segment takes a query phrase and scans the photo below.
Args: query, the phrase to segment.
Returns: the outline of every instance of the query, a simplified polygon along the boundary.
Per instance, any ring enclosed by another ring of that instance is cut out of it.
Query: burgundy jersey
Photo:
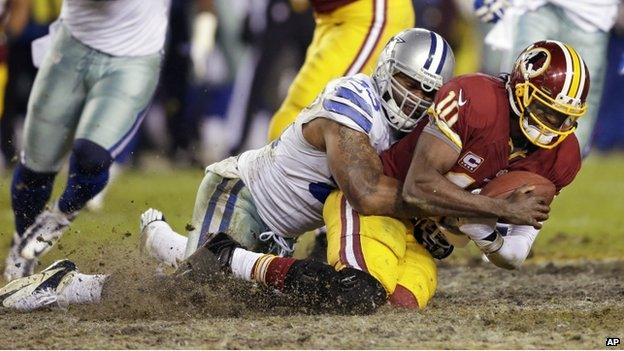
[[[311,5],[313,9],[317,13],[328,13],[333,11],[340,7],[356,1],[357,0],[311,0]]]
[[[507,168],[510,154],[509,135],[510,107],[504,81],[498,78],[481,74],[471,74],[454,78],[442,87],[436,96],[434,107],[435,112],[426,120],[421,121],[417,128],[381,154],[385,174],[404,182],[417,141],[422,133],[428,133],[442,140],[460,153],[457,162],[446,175],[449,180],[461,187],[469,190],[481,187],[488,180],[493,178],[501,170]]]
[[[521,153],[512,156],[508,170],[511,171],[529,171],[540,175],[550,180],[555,185],[558,192],[573,181],[581,166],[581,160],[580,147],[576,137],[573,133],[567,137],[563,142],[553,149],[546,149],[538,148],[527,155]]]

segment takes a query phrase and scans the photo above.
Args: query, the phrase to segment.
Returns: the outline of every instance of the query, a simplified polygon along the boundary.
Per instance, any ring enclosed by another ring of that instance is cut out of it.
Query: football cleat
[[[14,233],[9,253],[5,261],[4,279],[9,282],[15,279],[24,277],[33,274],[35,268],[37,264],[37,260],[24,258],[20,253],[20,245],[23,239],[16,233]]]
[[[14,280],[0,289],[0,302],[4,307],[16,309],[24,311],[29,311],[53,305],[64,305],[60,298],[59,292],[65,288],[72,280],[77,273],[77,269],[74,263],[66,259],[57,261],[39,273]]]
[[[242,246],[225,233],[217,233],[207,242],[196,250],[194,253],[181,263],[175,274],[176,277],[185,277],[197,283],[207,283],[219,276],[219,273],[230,272],[230,263],[235,249]]]
[[[33,260],[39,258],[49,251],[60,238],[73,220],[77,213],[66,214],[60,211],[56,203],[52,209],[47,209],[37,216],[34,223],[25,231],[20,247],[20,253],[22,257]]]
[[[232,258],[233,253],[236,248],[240,248],[242,246],[228,235],[223,232],[218,233],[202,246],[206,248],[216,256],[219,262],[222,269],[229,269]]]

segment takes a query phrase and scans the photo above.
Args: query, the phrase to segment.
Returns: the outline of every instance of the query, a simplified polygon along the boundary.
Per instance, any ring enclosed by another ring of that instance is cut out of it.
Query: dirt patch
[[[373,316],[308,315],[279,304],[279,298],[249,285],[225,280],[209,288],[186,286],[155,276],[149,264],[136,264],[131,273],[119,268],[109,288],[107,301],[99,305],[73,306],[67,311],[51,310],[23,314],[0,309],[0,348],[318,348],[605,348],[605,337],[624,337],[624,327],[621,322],[624,315],[624,262],[579,262],[530,266],[511,273],[475,262],[468,265],[444,265],[440,267],[438,293],[426,310],[418,312],[385,307]]]

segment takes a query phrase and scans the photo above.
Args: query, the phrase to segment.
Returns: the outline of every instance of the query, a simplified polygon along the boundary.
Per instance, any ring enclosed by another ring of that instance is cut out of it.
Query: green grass
[[[112,185],[107,196],[105,209],[100,213],[83,212],[73,224],[70,232],[63,237],[60,248],[55,248],[41,263],[46,264],[55,259],[67,256],[88,267],[98,261],[104,263],[110,250],[133,250],[136,245],[139,214],[148,207],[156,207],[164,211],[173,227],[182,232],[192,213],[196,189],[203,175],[201,170],[181,170],[127,171]],[[552,205],[551,217],[540,234],[534,247],[534,259],[540,260],[585,258],[590,259],[624,259],[624,154],[615,154],[607,156],[594,155],[585,161],[583,168],[574,183],[562,192]],[[0,176],[0,258],[2,267],[13,230],[13,222],[9,197],[10,175]],[[65,180],[63,175],[58,178],[55,190],[56,198]]]
[[[128,171],[122,174],[111,186],[107,195],[104,209],[98,213],[82,211],[73,224],[69,232],[65,234],[61,240],[61,249],[55,247],[41,262],[45,265],[56,259],[67,256],[77,261],[83,266],[90,267],[89,261],[104,262],[108,253],[128,248],[134,249],[138,242],[139,213],[150,207],[162,209],[173,227],[184,233],[185,224],[190,221],[197,187],[203,176],[202,170],[158,170],[151,171]],[[10,175],[3,175],[0,179],[0,266],[4,267],[4,261],[13,231],[13,220],[10,202]],[[58,198],[67,177],[63,174],[58,177],[53,198]],[[95,258],[100,260],[90,260]]]
[[[550,216],[538,238],[535,247],[536,256],[542,258],[624,258],[624,154],[613,154],[609,155],[593,155],[586,159],[579,174],[573,183],[562,191],[553,203]]]

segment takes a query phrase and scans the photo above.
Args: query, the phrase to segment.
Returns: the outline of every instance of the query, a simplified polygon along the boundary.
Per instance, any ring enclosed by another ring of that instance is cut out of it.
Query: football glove
[[[425,247],[434,258],[441,260],[449,256],[453,252],[454,246],[448,243],[436,222],[430,219],[417,219],[414,225],[414,235],[417,241]]]
[[[503,17],[505,12],[511,5],[510,0],[474,0],[473,6],[475,11],[475,15],[483,22],[488,23],[496,23]]]

